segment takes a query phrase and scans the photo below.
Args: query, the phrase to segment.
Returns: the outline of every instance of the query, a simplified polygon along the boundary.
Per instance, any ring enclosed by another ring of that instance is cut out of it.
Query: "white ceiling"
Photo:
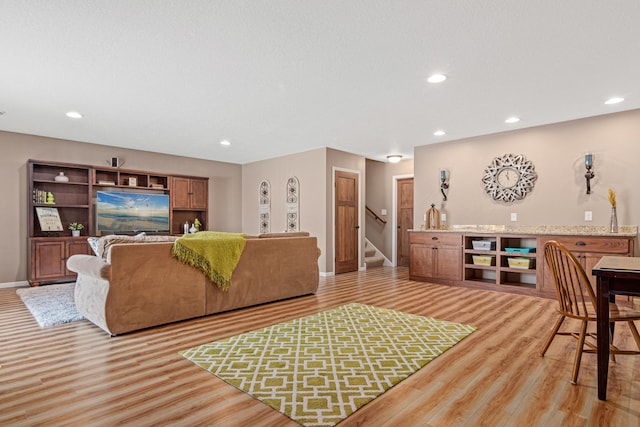
[[[383,161],[392,152],[412,158],[414,146],[640,108],[640,0],[482,0],[339,0],[178,0],[1,0],[0,5],[0,107],[0,129],[17,132],[243,164],[326,146]],[[437,86],[424,79],[435,71],[450,77]],[[616,105],[603,105],[610,96],[623,96],[626,101]],[[80,111],[85,117],[75,121],[64,116],[70,110]],[[503,122],[510,114],[522,117],[520,123],[508,125]],[[443,138],[432,135],[439,128],[448,132]],[[218,141],[231,140],[232,146],[222,147]]]

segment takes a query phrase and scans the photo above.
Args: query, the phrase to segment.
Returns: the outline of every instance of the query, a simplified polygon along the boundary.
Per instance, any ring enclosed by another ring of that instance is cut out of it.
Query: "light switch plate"
[[[517,213],[513,212],[510,216],[512,222],[513,221],[517,221]]]
[[[585,211],[584,214],[584,220],[587,221],[592,221],[592,211]]]
[[[386,216],[387,214],[387,209],[381,209],[381,214],[382,216]]]

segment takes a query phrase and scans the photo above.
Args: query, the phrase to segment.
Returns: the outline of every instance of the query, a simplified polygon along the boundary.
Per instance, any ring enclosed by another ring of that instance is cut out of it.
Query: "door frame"
[[[414,178],[414,174],[405,174],[401,175],[396,175],[392,176],[392,221],[391,225],[392,229],[392,253],[391,262],[393,267],[397,267],[397,227],[398,223],[397,200],[398,195],[397,192],[398,181],[404,179],[410,178]],[[415,219],[415,198],[414,200],[414,221]]]
[[[357,170],[332,166],[331,204],[332,208],[331,210],[332,222],[331,221],[332,231],[331,235],[333,252],[331,261],[333,275],[335,274],[336,268],[336,241],[335,236],[336,230],[335,203],[336,181],[335,176],[337,171],[352,173],[358,175],[358,192],[357,196],[358,202],[358,223],[359,227],[357,232],[358,240],[357,244],[358,250],[357,256],[358,260],[358,271],[365,271],[366,269],[361,256],[362,252],[363,219],[362,214],[364,205],[362,199],[362,182],[361,171]]]

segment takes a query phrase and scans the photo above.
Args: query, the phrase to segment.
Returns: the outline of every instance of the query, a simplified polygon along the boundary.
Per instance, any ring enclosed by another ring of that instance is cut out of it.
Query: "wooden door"
[[[207,185],[207,181],[200,179],[192,179],[190,183],[190,196],[191,194],[190,206],[191,208],[206,209],[208,204]]]
[[[190,190],[190,181],[188,178],[176,177],[172,177],[171,194],[172,208],[190,208],[189,202],[190,200],[189,196]]]
[[[335,171],[335,273],[338,274],[358,270],[358,231],[359,227],[358,220],[358,199],[359,195],[358,174],[340,171]]]
[[[409,244],[409,235],[408,230],[413,228],[413,191],[414,181],[413,178],[401,179],[397,181],[397,241],[397,266],[409,266],[409,255],[410,251]]]
[[[65,276],[65,240],[51,240],[49,241],[34,242],[32,252],[36,256],[32,261],[33,268],[32,281],[36,282],[49,279],[55,280]]]

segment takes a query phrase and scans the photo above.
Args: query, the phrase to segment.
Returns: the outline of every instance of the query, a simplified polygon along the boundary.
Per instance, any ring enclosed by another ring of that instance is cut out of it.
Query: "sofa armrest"
[[[67,268],[71,271],[94,278],[110,280],[111,274],[111,265],[99,257],[91,255],[79,254],[70,256],[67,261]]]

